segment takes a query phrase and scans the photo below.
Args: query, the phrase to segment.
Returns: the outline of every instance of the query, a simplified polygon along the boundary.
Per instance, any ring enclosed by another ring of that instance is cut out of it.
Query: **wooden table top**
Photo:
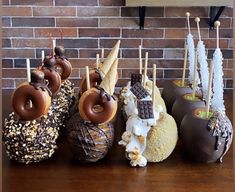
[[[170,157],[161,163],[148,163],[147,167],[141,168],[134,168],[129,166],[129,162],[124,158],[124,149],[117,144],[125,128],[125,124],[119,114],[115,131],[115,137],[113,146],[106,158],[96,163],[86,164],[77,163],[72,161],[66,145],[64,143],[62,134],[58,141],[59,148],[51,159],[35,164],[24,165],[9,161],[4,151],[3,154],[3,192],[68,192],[89,191],[104,192],[102,191],[117,192],[121,191],[130,192],[156,191],[160,192],[164,191],[175,192],[206,192],[210,191],[215,192],[232,192],[233,174],[232,176],[233,158],[232,146],[224,159],[223,164],[200,164],[189,161],[184,155],[180,141]],[[226,94],[225,98],[227,109],[227,113],[230,119],[232,118],[232,94]]]

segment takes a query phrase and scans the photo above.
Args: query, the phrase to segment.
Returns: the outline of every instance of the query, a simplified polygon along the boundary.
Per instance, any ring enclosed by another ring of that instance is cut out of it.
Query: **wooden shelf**
[[[149,6],[153,7],[154,6],[186,6],[231,6],[233,5],[233,1],[231,0],[126,0],[126,6]]]

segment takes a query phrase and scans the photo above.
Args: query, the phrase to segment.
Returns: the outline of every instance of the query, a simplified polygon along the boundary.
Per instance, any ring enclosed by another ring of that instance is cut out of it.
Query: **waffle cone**
[[[113,95],[113,94],[115,90],[115,85],[117,81],[116,79],[117,75],[117,69],[118,63],[118,59],[116,58],[112,65],[112,67],[111,67],[106,75],[100,85],[100,87],[104,89],[108,94]]]
[[[111,67],[115,60],[118,56],[119,49],[120,45],[120,41],[119,39],[107,57],[104,62],[100,67],[100,69],[99,69],[101,73],[103,76],[104,77],[107,73]]]

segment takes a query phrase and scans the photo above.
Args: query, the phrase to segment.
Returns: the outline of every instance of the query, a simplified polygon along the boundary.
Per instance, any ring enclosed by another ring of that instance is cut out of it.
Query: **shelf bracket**
[[[214,22],[217,21],[225,8],[225,6],[218,7],[212,6],[210,8],[210,19],[209,23],[210,29],[214,29]]]
[[[144,6],[140,6],[139,9],[139,22],[140,30],[143,30],[144,29],[145,15],[146,7]]]

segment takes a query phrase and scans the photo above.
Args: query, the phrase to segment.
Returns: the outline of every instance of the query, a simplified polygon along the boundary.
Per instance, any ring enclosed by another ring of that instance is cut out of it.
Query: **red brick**
[[[121,68],[138,68],[139,64],[139,61],[136,59],[128,59],[124,58],[126,59],[119,59],[119,62],[118,67]]]
[[[232,38],[233,36],[233,29],[220,28],[219,33],[220,38]],[[209,33],[209,37],[212,38],[216,38],[216,30],[210,30]]]
[[[2,15],[5,16],[32,16],[32,11],[30,7],[2,7]]]
[[[11,59],[2,59],[2,68],[12,68],[13,66],[13,60]]]
[[[125,78],[130,78],[132,73],[139,73],[139,69],[137,68],[135,69],[122,69],[122,77]],[[158,71],[157,69],[157,78],[163,78],[163,70],[159,69]],[[151,78],[152,78],[152,68],[148,68],[147,73],[148,77]]]
[[[98,27],[98,19],[92,18],[57,18],[56,21],[56,26],[59,27]]]
[[[43,6],[49,5],[53,5],[53,0],[42,0],[38,1],[32,0],[22,0],[24,1],[20,0],[11,0],[11,5],[41,5],[39,6],[45,5]]]
[[[17,87],[21,84],[25,82],[27,82],[27,78],[22,78],[18,79],[15,79],[15,87]]]
[[[96,54],[101,52],[99,51],[101,50],[96,49],[88,50],[90,49],[80,49],[79,52],[79,58],[96,58]]]
[[[71,62],[73,68],[85,68],[85,66],[91,66],[89,67],[94,66],[92,65],[96,62],[95,59],[81,59],[83,58],[79,59],[81,58],[77,59],[72,59],[74,58],[68,60]]]
[[[56,6],[94,6],[98,5],[97,2],[97,0],[65,0],[67,1],[63,0],[56,0],[55,3]]]
[[[142,58],[144,58],[145,52],[149,52],[149,58],[162,58],[163,56],[163,51],[161,50],[156,50],[150,49],[152,50],[144,49],[146,50],[142,50]],[[122,51],[122,58],[138,58],[138,49],[125,49],[123,50]]]
[[[142,30],[136,29],[123,29],[122,32],[122,37],[125,38],[135,38],[133,37],[138,38],[163,38],[163,34],[164,30],[162,29],[146,29]]]
[[[124,6],[125,4],[125,0],[99,0],[99,5],[108,6]]]
[[[67,48],[98,48],[98,40],[96,39],[63,39],[63,45]],[[59,43],[58,41],[60,40],[57,40],[57,44]]]
[[[120,48],[138,48],[141,43],[141,40],[139,39],[122,39],[120,44]],[[117,39],[100,39],[100,47],[108,48],[112,48],[116,43],[119,40]]]
[[[60,28],[62,29],[56,28],[35,28],[35,36],[38,37],[49,37],[50,32],[52,35],[52,37],[60,37],[60,29],[62,32],[62,36],[65,37],[77,37],[77,28]]]
[[[100,27],[104,27],[117,28],[123,27],[123,28],[127,27],[125,28],[134,27],[139,28],[138,22],[139,22],[137,18],[100,18]]]
[[[168,17],[184,17],[186,19],[185,13],[188,12],[190,12],[190,16],[191,18],[200,17],[208,17],[209,15],[209,8],[207,7],[165,7],[165,16]]]
[[[2,0],[2,5],[9,5],[9,0]]]
[[[165,31],[165,38],[181,38],[186,39],[188,34],[188,29],[180,28],[181,29],[177,28],[170,29],[172,28],[166,28]],[[202,40],[209,37],[209,29],[201,29],[200,31]],[[192,35],[196,38],[198,37],[198,33],[197,29],[192,29],[191,31]]]
[[[184,54],[184,49],[165,49],[164,52],[164,58],[172,58],[170,59],[177,58],[183,58]]]
[[[233,70],[229,70],[225,69],[223,70],[224,74],[224,78],[233,78]]]
[[[166,39],[145,39],[143,44],[143,48],[183,48],[185,43],[183,39],[168,39],[170,40]]]
[[[208,39],[204,40],[205,47],[208,48],[216,48],[216,39]],[[220,48],[228,48],[229,42],[229,40],[227,39],[221,39],[220,38],[219,43]],[[197,45],[195,41],[195,46]]]
[[[181,69],[176,70],[178,69],[165,69],[164,72],[164,78],[174,78],[172,79],[177,78],[181,78],[182,76],[182,74],[183,70]],[[186,78],[188,75],[188,70],[186,70]]]
[[[5,27],[10,27],[11,26],[10,19],[9,17],[2,17],[2,26]]]
[[[50,47],[50,43],[48,39],[13,39],[12,42],[13,47],[21,48],[32,47],[36,48],[37,47],[43,47],[47,48]]]
[[[225,68],[229,68],[232,69],[233,67],[233,63],[234,65],[233,59],[229,59],[228,61],[227,59],[227,66],[226,64]]]
[[[34,7],[33,10],[33,15],[36,16],[63,16],[61,17],[66,16],[76,16],[76,8],[74,7]]]
[[[221,18],[219,19],[221,23],[221,28],[230,28],[232,21],[231,23],[231,18]],[[208,20],[209,22],[209,18],[201,18],[200,23],[200,28],[207,28],[209,27]],[[190,24],[192,28],[196,28],[197,27],[196,25],[196,21],[195,23],[194,18],[191,18],[190,20]]]
[[[78,58],[78,50],[76,49],[65,49],[65,56],[69,58],[67,59],[74,58]],[[36,49],[36,58],[41,58],[41,51],[44,50],[46,56],[49,55],[50,55],[50,53],[51,49],[47,49],[49,48],[45,49]]]
[[[2,39],[2,47],[7,48],[7,47],[11,47],[11,40],[9,39]]]
[[[48,18],[44,17],[46,18],[12,18],[12,24],[13,26],[24,27],[54,27],[55,25],[55,19],[53,18]]]
[[[233,17],[233,8],[231,7],[225,7],[224,11],[222,12],[221,17]]]
[[[2,28],[2,36],[5,37],[29,37],[27,38],[33,37],[33,29],[31,28]]]
[[[15,87],[14,83],[14,79],[2,79],[2,88],[14,88]]]
[[[3,58],[32,58],[34,57],[34,53],[35,53],[33,49],[2,49],[2,54]]]
[[[2,69],[2,77],[5,78],[25,78],[27,76],[26,69]]]
[[[79,30],[79,37],[120,37],[120,29],[116,29],[104,28],[82,28],[80,29]]]
[[[74,68],[73,67],[72,72],[70,76],[72,78],[79,78],[80,76],[79,77],[80,71],[80,69]]]
[[[231,49],[221,49],[223,56],[224,59],[233,59],[233,50]],[[213,54],[215,50],[215,49],[210,50],[212,49],[208,50],[208,58],[212,58]]]
[[[226,81],[226,88],[231,88],[232,90],[233,86],[233,80],[229,80],[231,79],[227,80]]]
[[[164,7],[146,7],[146,17],[163,17],[164,15]],[[124,17],[139,17],[139,7],[122,7],[121,10],[121,16]]]
[[[119,16],[119,8],[114,8],[98,7],[77,7],[77,16],[80,17],[96,17],[100,16],[98,17],[107,16]]]

